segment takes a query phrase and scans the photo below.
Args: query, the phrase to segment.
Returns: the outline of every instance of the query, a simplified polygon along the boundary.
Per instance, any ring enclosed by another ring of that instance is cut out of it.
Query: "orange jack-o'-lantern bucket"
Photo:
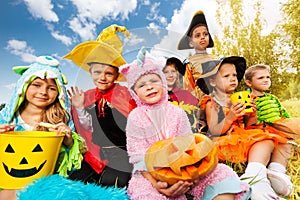
[[[53,132],[37,131],[11,131],[11,132],[0,133],[0,188],[7,189],[21,189],[27,184],[31,182],[35,179],[44,176],[49,175],[53,173],[63,139],[64,135],[57,135]]]

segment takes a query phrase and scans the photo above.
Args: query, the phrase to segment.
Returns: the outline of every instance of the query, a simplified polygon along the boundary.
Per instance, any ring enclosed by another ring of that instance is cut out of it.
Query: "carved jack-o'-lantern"
[[[149,147],[147,151],[145,156],[145,160],[146,166],[148,170],[155,179],[166,182],[171,185],[175,183],[180,180],[192,181],[205,175],[214,169],[218,163],[217,150],[213,143],[209,138],[202,134],[188,134],[190,135],[173,137],[165,140],[161,140],[155,143]]]
[[[0,188],[9,189],[18,189],[22,188],[26,184],[32,182],[34,179],[42,177],[53,173],[58,155],[63,139],[64,135],[58,136],[54,132],[32,131],[19,131],[13,132],[14,131],[1,134],[0,135]]]

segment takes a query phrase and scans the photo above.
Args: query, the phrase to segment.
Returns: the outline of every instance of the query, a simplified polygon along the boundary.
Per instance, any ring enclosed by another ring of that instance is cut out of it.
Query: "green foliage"
[[[289,0],[282,6],[282,10],[284,14],[284,21],[278,25],[278,29],[284,30],[283,36],[281,41],[281,45],[287,49],[289,49],[285,56],[285,57],[289,59],[286,59],[285,68],[292,68],[296,70],[298,74],[300,70],[300,53],[299,55],[300,47],[300,37],[299,39],[300,31],[300,23],[299,19],[300,13],[300,1],[296,0]],[[299,98],[299,92],[296,92],[296,85],[300,83],[300,76],[295,75],[290,81],[288,85],[288,90],[290,90],[289,94],[289,98]]]
[[[298,78],[297,74],[292,74],[288,73],[289,77],[289,80],[286,80],[285,84],[287,89],[286,90],[282,90],[279,95],[281,99],[287,100],[294,99],[300,99],[300,95],[299,90],[300,79]]]
[[[299,53],[300,41],[299,37],[300,33],[300,21],[298,20],[300,12],[300,3],[296,0],[289,0],[283,7],[287,15],[287,19],[283,26],[285,31],[283,34],[282,29],[277,29],[266,35],[262,35],[266,20],[262,16],[262,12],[261,0],[257,0],[254,4],[252,9],[254,9],[255,15],[254,19],[251,21],[245,16],[242,4],[244,0],[235,0],[227,1],[217,0],[219,8],[217,9],[216,18],[222,34],[217,36],[214,38],[215,46],[213,53],[226,56],[235,55],[243,56],[247,61],[247,66],[261,63],[271,66],[272,85],[270,89],[270,92],[284,99],[297,98],[299,96],[295,90],[296,84],[300,83],[300,78],[294,74],[286,71],[290,67],[297,68],[299,71],[300,55]],[[245,89],[246,85],[242,82],[238,89]],[[287,47],[291,47],[287,51]]]
[[[291,51],[289,55],[290,59],[290,63],[291,67],[297,68],[297,72],[299,72],[300,68],[300,57],[299,53],[300,47],[300,37],[299,39],[300,31],[300,23],[299,19],[300,13],[300,1],[296,0],[289,0],[283,5],[282,9],[285,15],[284,18],[285,20],[282,26],[286,34],[285,41],[285,45],[287,45],[288,46],[290,51]]]

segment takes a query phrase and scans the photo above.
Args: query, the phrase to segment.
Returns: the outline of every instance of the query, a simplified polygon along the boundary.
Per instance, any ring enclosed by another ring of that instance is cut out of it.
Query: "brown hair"
[[[247,80],[252,81],[252,79],[254,75],[257,71],[258,70],[265,70],[265,69],[269,71],[270,73],[270,66],[262,64],[257,64],[252,66],[251,66],[247,68],[244,75],[244,79]]]

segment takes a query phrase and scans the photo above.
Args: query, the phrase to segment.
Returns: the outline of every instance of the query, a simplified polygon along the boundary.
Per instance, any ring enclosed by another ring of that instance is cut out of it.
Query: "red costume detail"
[[[173,94],[171,95],[170,96],[173,101],[177,101],[179,103],[183,101],[185,103],[183,104],[198,105],[198,99],[195,97],[188,91],[184,89],[177,87],[176,87],[172,90]]]
[[[99,100],[103,99],[108,102],[114,107],[122,114],[126,117],[128,117],[129,113],[136,107],[136,103],[131,97],[127,88],[127,87],[119,85],[120,84],[116,84],[104,94],[100,92],[97,88],[91,89],[85,92],[85,99],[84,108],[92,106]],[[81,127],[79,122],[78,115],[75,108],[72,106],[71,110],[76,130],[85,140],[88,151],[85,155],[84,159],[97,173],[101,173],[104,168],[108,162],[107,160],[101,160],[100,155],[100,149],[101,147],[97,145],[92,142],[92,134],[94,133],[88,131]],[[103,107],[97,106],[100,112],[98,113],[101,115]]]

